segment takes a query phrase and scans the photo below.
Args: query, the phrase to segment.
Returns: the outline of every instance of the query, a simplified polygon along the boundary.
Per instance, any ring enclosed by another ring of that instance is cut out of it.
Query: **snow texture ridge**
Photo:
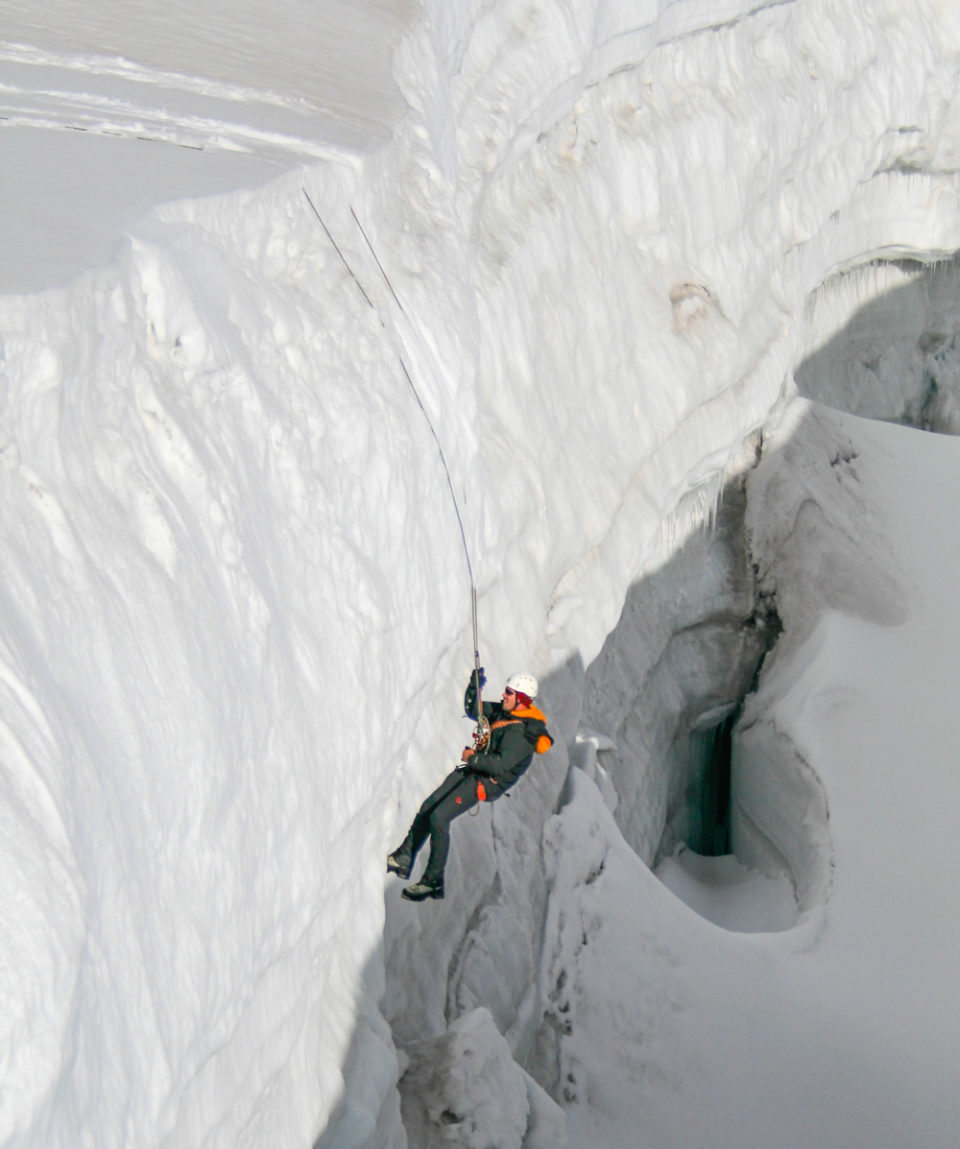
[[[588,667],[617,621],[630,583],[661,567],[710,509],[724,478],[752,461],[757,433],[790,388],[790,372],[813,347],[812,299],[839,275],[851,292],[877,258],[938,259],[958,248],[957,12],[938,3],[654,4],[430,1],[398,46],[393,67],[408,111],[375,152],[344,151],[255,191],[169,204],[135,227],[120,259],[59,289],[0,300],[0,662],[2,999],[0,1145],[402,1147],[401,1103],[422,1122],[489,1112],[458,1074],[466,1042],[503,1093],[503,1144],[561,1144],[559,1104],[571,1109],[571,1142],[649,1123],[651,1141],[684,1127],[682,1084],[716,1063],[695,1032],[723,1030],[752,983],[759,1003],[777,1003],[785,974],[776,946],[809,947],[823,923],[818,852],[800,842],[812,910],[785,942],[727,937],[681,908],[625,844],[600,790],[582,770],[565,780]],[[491,683],[522,667],[539,674],[557,745],[516,791],[456,835],[446,902],[412,913],[384,883],[382,858],[465,741],[459,699],[471,655],[467,568],[437,440],[444,446],[480,596],[481,639]],[[10,80],[20,112],[132,132],[143,113],[103,88],[84,63],[71,90]],[[302,145],[297,109],[265,95],[223,146]],[[212,100],[243,112],[236,88],[198,91],[193,81],[173,86],[177,138],[210,140]],[[766,1055],[740,1030],[735,1058],[706,1091],[719,1098],[740,1068],[762,1080]],[[834,662],[854,622],[808,621]],[[305,187],[369,295],[369,307],[303,200]],[[775,1108],[752,1114],[758,1143],[774,1144]],[[774,1014],[773,1033],[786,1042],[801,1007]],[[356,224],[361,221],[403,308],[387,286]],[[409,1083],[445,1063],[449,1069],[418,1094]],[[150,130],[163,137],[167,113],[158,103]],[[841,1104],[824,1107],[825,1145]],[[580,1020],[571,1045],[564,1006]],[[659,1052],[636,1054],[654,1031]],[[864,845],[844,819],[842,841]],[[882,579],[877,601],[898,604]],[[862,1126],[873,1137],[887,1109]]]

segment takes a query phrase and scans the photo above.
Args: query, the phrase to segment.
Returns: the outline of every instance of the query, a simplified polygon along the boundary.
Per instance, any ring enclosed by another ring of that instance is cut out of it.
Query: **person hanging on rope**
[[[450,822],[483,801],[491,802],[507,792],[527,770],[535,753],[545,753],[553,743],[543,712],[533,704],[538,692],[538,683],[532,675],[525,673],[508,678],[500,703],[483,702],[481,693],[485,680],[483,669],[478,667],[471,675],[465,694],[464,705],[466,714],[478,723],[477,745],[463,749],[461,763],[422,804],[401,846],[387,857],[387,871],[406,879],[411,871],[417,854],[429,835],[430,841],[429,861],[420,880],[403,890],[402,897],[415,901],[444,897],[444,871],[449,849]],[[482,703],[482,711],[478,713],[478,698]]]

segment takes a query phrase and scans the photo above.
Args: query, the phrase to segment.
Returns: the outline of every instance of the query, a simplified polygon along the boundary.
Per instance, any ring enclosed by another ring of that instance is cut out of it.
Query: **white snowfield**
[[[261,185],[284,169],[348,150],[361,151],[383,142],[405,106],[390,71],[390,55],[411,10],[407,0],[324,0],[322,7],[297,0],[266,6],[256,0],[205,0],[200,4],[171,0],[161,5],[128,4],[125,0],[51,0],[43,5],[6,0],[0,6],[0,175],[4,188],[4,226],[0,235],[0,293],[20,293],[65,283],[79,271],[113,261],[127,232],[150,208],[170,200]]]
[[[599,1146],[955,1147],[960,1119],[960,930],[953,699],[960,634],[957,440],[835,412],[795,396],[794,372],[835,406],[951,428],[960,403],[957,306],[960,8],[934,2],[748,4],[425,0],[423,6],[175,4],[138,20],[123,3],[0,4],[0,165],[5,185],[0,326],[0,1146],[560,1149]],[[555,744],[506,798],[455,824],[445,900],[411,906],[383,862],[469,735],[459,700],[472,661],[470,579],[458,511],[475,584],[489,693],[520,668],[537,673]],[[784,630],[745,703],[734,739],[730,857],[698,863],[673,850],[686,783],[672,748],[740,702],[713,690],[690,635],[738,633],[763,604],[774,603]],[[724,483],[742,499],[742,576],[711,548],[710,523]],[[62,179],[101,188],[61,215]]]

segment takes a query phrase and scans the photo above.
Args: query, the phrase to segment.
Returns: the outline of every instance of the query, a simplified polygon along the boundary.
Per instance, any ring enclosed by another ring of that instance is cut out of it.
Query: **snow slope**
[[[121,161],[101,133],[136,130],[245,153],[252,166],[223,169],[226,183],[257,184],[273,163],[326,158],[257,190],[166,204],[135,224],[115,260],[62,286],[63,267],[41,248],[51,290],[0,300],[2,847],[1,1143],[11,1145],[404,1145],[404,1125],[428,1131],[453,1095],[466,1109],[483,1101],[448,1068],[470,1047],[509,1100],[475,1134],[507,1144],[562,1144],[565,1104],[572,1135],[617,1137],[649,1120],[653,1143],[677,1143],[694,1120],[677,1096],[721,1102],[727,1087],[765,1078],[752,1042],[816,1021],[799,1007],[743,1017],[740,992],[752,969],[766,970],[769,1002],[823,906],[819,853],[806,849],[810,919],[773,941],[722,940],[710,959],[728,990],[714,998],[663,971],[713,929],[691,915],[618,843],[617,875],[650,898],[621,917],[605,901],[594,914],[609,936],[647,921],[641,947],[614,943],[581,985],[651,985],[652,1001],[617,999],[631,1042],[677,1011],[696,1029],[740,1034],[722,1078],[689,1029],[663,1029],[666,1053],[643,1087],[612,1108],[605,1093],[568,1097],[549,1080],[550,968],[559,917],[581,904],[580,849],[560,850],[561,826],[589,824],[593,844],[617,839],[589,778],[565,773],[577,732],[584,673],[618,619],[629,584],[664,564],[711,507],[724,475],[753,459],[757,433],[789,388],[790,371],[824,338],[812,302],[828,281],[838,310],[860,300],[874,259],[935,259],[957,249],[956,12],[939,4],[531,3],[428,2],[397,48],[393,72],[408,109],[375,151],[331,145],[315,109],[329,99],[304,81],[297,5],[278,13],[290,60],[192,74],[196,54],[171,60],[108,5],[97,10],[127,63],[104,70],[64,21],[56,38],[34,36],[18,4],[29,67],[55,67],[50,84],[24,80],[24,48],[8,48],[0,68],[11,102],[44,133],[81,114],[107,178]],[[458,698],[471,656],[468,576],[457,509],[478,587],[483,654],[493,682],[523,665],[540,675],[558,746],[515,794],[457,832],[445,903],[414,912],[382,874],[382,857],[465,739]],[[853,913],[812,980],[833,994],[835,966],[867,945],[873,925]],[[584,1028],[575,1048],[602,1067],[628,1050]],[[887,999],[893,965],[849,1002],[860,1021]],[[934,1023],[920,1003],[881,1035],[894,1044]],[[305,187],[372,300],[368,305],[304,200]],[[132,164],[129,211],[156,195],[150,172]],[[378,76],[358,86],[375,122],[390,122]],[[918,1096],[942,1097],[925,1077],[944,1039],[917,1068]],[[467,1109],[441,1135],[471,1144]],[[0,130],[0,154],[26,139],[11,120]],[[838,726],[834,757],[866,724]],[[853,891],[870,885],[864,860],[849,869]],[[745,1115],[756,1130],[787,1101]],[[356,222],[361,221],[397,295],[386,284]],[[807,1072],[815,1037],[798,1044],[797,1065]],[[158,97],[170,65],[175,113]],[[940,987],[948,964],[922,948]],[[836,625],[830,641],[875,641]],[[838,892],[847,837],[836,829]]]
[[[729,932],[682,908],[627,847],[592,782],[577,779],[577,795],[547,827],[557,928],[547,951],[551,1006],[566,1028],[560,1042],[561,1086],[569,1096],[572,1144],[636,1145],[638,1128],[649,1145],[954,1145],[958,1118],[956,1018],[951,1001],[960,925],[953,898],[960,872],[951,826],[957,799],[950,700],[956,635],[957,517],[953,499],[960,457],[957,440],[866,422],[796,403],[770,438],[764,461],[750,480],[752,521],[765,578],[776,582],[786,629],[758,692],[748,700],[739,734],[741,832],[777,834],[777,820],[792,819],[819,836],[826,884],[791,930],[767,933]],[[826,798],[829,810],[799,803],[795,775],[809,775]]]
[[[383,141],[404,107],[389,68],[390,53],[411,13],[405,0],[326,0],[322,7],[290,0],[266,8],[249,0],[187,4],[181,0],[154,6],[53,0],[40,10],[33,4],[7,0],[0,7],[0,123],[3,129],[0,170],[4,185],[4,221],[0,233],[0,293],[32,291],[66,282],[79,272],[112,261],[128,229],[152,207],[170,200],[262,185],[285,169],[343,150],[363,150]]]

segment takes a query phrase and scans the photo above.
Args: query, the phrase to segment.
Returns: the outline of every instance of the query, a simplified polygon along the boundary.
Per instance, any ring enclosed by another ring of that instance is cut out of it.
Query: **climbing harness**
[[[462,517],[450,472],[440,439],[418,392],[402,355],[398,353],[400,366],[434,439],[450,493],[459,527],[470,582],[472,610],[472,625],[477,695],[477,723],[473,737],[476,750],[483,750],[489,738],[489,723],[483,714],[481,675],[478,635],[477,591]],[[368,305],[376,314],[382,327],[387,330],[384,320],[347,260],[343,252],[324,222],[315,204],[306,189],[302,188],[303,193],[325,234]],[[350,212],[393,298],[402,314],[406,317],[406,313],[380,260],[362,224],[351,206]]]

